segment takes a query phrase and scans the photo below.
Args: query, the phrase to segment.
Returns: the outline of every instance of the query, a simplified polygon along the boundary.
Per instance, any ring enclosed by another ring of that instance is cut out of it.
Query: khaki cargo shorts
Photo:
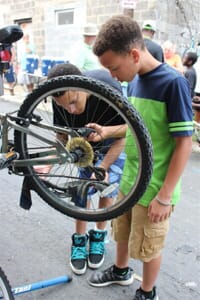
[[[112,231],[113,237],[116,242],[128,242],[129,248],[129,257],[140,260],[144,262],[148,262],[155,258],[159,256],[164,245],[165,240],[169,227],[169,219],[162,222],[156,223],[151,223],[148,218],[147,213],[148,208],[137,204],[132,208],[121,216],[117,218],[112,221]]]

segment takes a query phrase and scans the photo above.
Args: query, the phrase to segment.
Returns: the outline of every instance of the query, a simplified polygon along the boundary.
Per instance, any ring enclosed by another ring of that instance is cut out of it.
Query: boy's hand
[[[93,142],[97,142],[101,141],[105,139],[105,127],[102,126],[95,123],[90,123],[86,125],[86,127],[91,128],[95,131],[91,132],[87,138],[88,141]]]
[[[148,215],[150,222],[155,223],[161,222],[165,220],[170,216],[172,208],[171,206],[164,206],[160,204],[155,200],[157,199],[153,199],[150,204],[148,208]]]

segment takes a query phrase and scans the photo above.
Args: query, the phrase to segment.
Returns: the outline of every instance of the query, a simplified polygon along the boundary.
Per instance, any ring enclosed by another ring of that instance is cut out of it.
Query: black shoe
[[[107,231],[101,230],[90,230],[89,233],[89,248],[88,265],[90,268],[95,269],[99,268],[102,265],[104,261],[104,255],[105,249],[104,240],[107,234]]]
[[[113,267],[115,266],[111,266],[111,267],[101,272],[98,272],[94,273],[88,281],[90,285],[97,287],[101,287],[106,286],[113,284],[118,284],[124,286],[132,284],[134,280],[134,276],[133,271],[131,268],[128,268],[128,271],[123,275],[119,275],[115,273],[114,274]]]
[[[71,256],[70,265],[72,270],[75,274],[80,275],[84,274],[86,272],[87,266],[87,252],[86,248],[88,237],[87,235],[72,234],[72,239]]]
[[[19,158],[19,154],[13,151],[12,151],[5,153],[1,153],[0,156],[0,170],[5,168],[9,166],[13,160],[17,159]]]
[[[146,296],[144,292],[141,289],[140,287],[138,290],[136,290],[135,298],[134,296],[133,300],[159,300],[158,295],[156,293],[156,287],[153,287],[152,293],[152,297],[150,297]]]

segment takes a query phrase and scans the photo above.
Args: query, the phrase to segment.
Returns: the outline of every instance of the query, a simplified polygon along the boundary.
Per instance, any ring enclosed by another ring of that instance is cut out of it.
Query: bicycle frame
[[[69,128],[62,128],[45,124],[46,123],[37,123],[37,121],[28,120],[23,120],[15,116],[12,116],[13,113],[16,113],[16,111],[12,113],[0,113],[0,118],[2,130],[1,129],[2,135],[2,145],[1,152],[5,154],[8,150],[9,141],[8,143],[8,132],[10,127],[16,130],[20,131],[29,135],[35,137],[48,144],[52,147],[52,150],[44,151],[39,154],[39,158],[34,158],[18,160],[14,160],[13,163],[14,167],[34,166],[48,164],[53,164],[57,163],[62,164],[68,162],[74,162],[74,156],[70,154],[70,152],[63,145],[59,140],[53,141],[49,140],[49,139],[34,132],[24,126],[17,123],[26,124],[30,124],[30,122],[36,126],[44,128],[49,130],[58,132],[60,133],[69,135],[73,137],[79,136],[77,132]]]
[[[84,136],[91,129],[80,128],[76,131],[75,129],[54,126],[43,123],[39,117],[35,116],[28,118],[20,118],[14,115],[17,111],[8,113],[0,113],[0,119],[2,144],[1,153],[5,153],[9,152],[9,144],[8,133],[11,128],[38,139],[48,145],[52,149],[39,152],[33,157],[22,159],[20,158],[12,161],[8,167],[10,175],[11,174],[26,176],[30,176],[28,172],[26,173],[22,172],[22,168],[33,167],[42,165],[52,166],[56,164],[74,163],[78,162],[82,154],[81,150],[71,152],[64,146],[60,140],[56,139],[53,141],[35,132],[27,127],[31,124],[36,127],[46,129],[55,133],[64,134],[73,138],[80,137],[80,135]],[[88,169],[95,173],[97,180],[96,179],[91,180],[91,182],[81,181],[72,182],[68,183],[65,187],[61,188],[46,182],[46,185],[54,189],[58,188],[60,193],[65,193],[65,195],[72,196],[72,191],[76,191],[85,202],[88,190],[91,185],[95,186],[100,191],[107,191],[108,184],[104,182],[99,182],[98,180],[102,180],[105,176],[105,170],[99,167],[92,166],[88,166]],[[56,177],[58,176],[41,173],[38,171],[36,176],[51,177]],[[65,175],[65,178],[72,178],[72,176]],[[113,183],[112,188],[117,188]]]
[[[12,295],[14,296],[19,295],[30,292],[40,289],[46,288],[52,286],[58,285],[59,284],[68,283],[72,281],[72,277],[70,276],[65,275],[50,279],[36,282],[23,285],[17,287],[11,288],[10,284],[5,274],[2,269],[0,269],[1,271],[0,277],[1,285],[0,289],[2,289],[1,288],[7,292],[9,299],[11,298],[13,299]],[[0,290],[0,300],[1,299],[5,299],[4,297],[4,293],[3,296]]]
[[[72,277],[70,276],[68,276],[64,275],[66,276],[62,276],[55,278],[51,279],[37,282],[13,288],[12,289],[13,295],[19,295],[30,292],[40,289],[45,288],[56,285],[66,283],[68,283],[72,281]],[[1,300],[1,296],[0,298]]]

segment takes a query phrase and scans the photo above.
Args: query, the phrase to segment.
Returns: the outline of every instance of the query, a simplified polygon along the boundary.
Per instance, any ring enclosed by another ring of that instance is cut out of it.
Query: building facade
[[[165,40],[169,39],[177,43],[177,48],[180,52],[194,44],[194,45],[200,40],[198,20],[200,19],[200,0],[138,0],[134,1],[110,0],[47,0],[43,1],[39,0],[7,0],[5,5],[5,0],[0,0],[0,12],[1,10],[0,23],[1,26],[16,23],[21,25],[24,31],[29,33],[36,49],[36,53],[40,56],[49,56],[64,57],[70,60],[70,54],[76,42],[82,39],[81,31],[84,23],[95,23],[100,26],[106,19],[115,14],[129,14],[141,25],[143,20],[150,19],[155,20],[157,24],[156,40],[162,44]],[[134,8],[125,8],[124,6],[127,2],[132,3]]]

